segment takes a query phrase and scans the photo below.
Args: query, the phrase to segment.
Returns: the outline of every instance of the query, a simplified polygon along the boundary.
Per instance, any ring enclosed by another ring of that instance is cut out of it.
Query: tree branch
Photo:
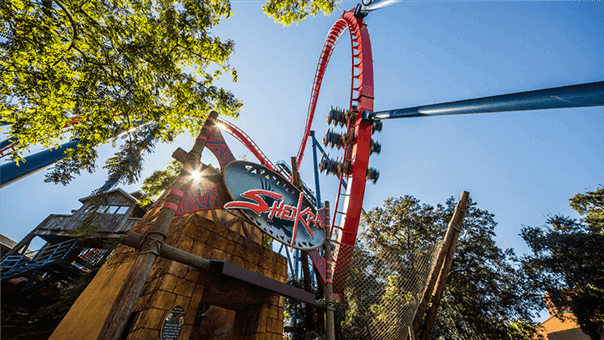
[[[66,14],[72,26],[73,33],[73,37],[69,47],[67,48],[66,52],[70,50],[75,46],[75,42],[78,36],[78,33],[77,26],[73,18],[68,10],[61,4],[59,0],[55,0],[55,2]],[[51,67],[54,67],[59,61],[63,59],[63,57],[60,58],[54,62]],[[47,1],[50,2],[50,6],[52,6],[52,1]],[[47,2],[43,2],[46,7]]]

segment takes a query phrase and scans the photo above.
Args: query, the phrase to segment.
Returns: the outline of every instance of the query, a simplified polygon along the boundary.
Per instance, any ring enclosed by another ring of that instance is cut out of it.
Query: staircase
[[[84,264],[90,259],[84,259],[79,256],[84,247],[75,240],[70,240],[42,248],[32,259],[28,259],[25,255],[13,255],[5,257],[0,264],[1,277],[0,280],[3,282],[37,272],[42,270],[55,272],[62,271],[69,276],[81,273],[85,270]]]

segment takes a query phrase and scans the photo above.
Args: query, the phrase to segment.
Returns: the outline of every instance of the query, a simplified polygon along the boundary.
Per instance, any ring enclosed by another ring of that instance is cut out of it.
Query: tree
[[[0,72],[1,120],[10,124],[10,139],[21,142],[12,157],[18,159],[29,145],[41,144],[45,147],[54,147],[68,139],[79,139],[78,148],[67,151],[68,157],[60,162],[47,177],[48,181],[66,184],[82,169],[94,171],[97,155],[95,148],[122,133],[139,126],[144,133],[126,134],[129,140],[106,165],[110,173],[118,173],[120,179],[132,184],[140,174],[140,159],[128,157],[150,147],[157,142],[168,142],[185,131],[197,133],[200,121],[213,109],[224,115],[236,116],[242,104],[229,92],[212,84],[223,72],[230,72],[233,80],[237,80],[237,74],[227,61],[234,48],[234,41],[222,41],[208,31],[223,18],[231,15],[230,3],[219,0],[205,1],[184,0],[92,1],[44,0],[40,2],[13,0],[0,4],[2,35],[0,46]],[[147,134],[153,137],[145,142]]]
[[[535,324],[531,322],[539,297],[528,289],[527,278],[517,264],[517,260],[512,250],[508,249],[504,251],[497,247],[494,240],[496,223],[493,214],[478,208],[476,204],[470,200],[467,207],[461,232],[451,270],[432,334],[432,339],[509,339],[512,333],[530,339],[530,334],[534,333]],[[359,236],[360,240],[374,256],[380,258],[395,254],[398,261],[405,263],[404,268],[412,266],[417,262],[416,249],[420,252],[434,251],[432,246],[443,237],[456,205],[455,199],[449,198],[445,205],[430,206],[411,196],[405,196],[397,199],[390,198],[385,201],[384,206],[374,208],[363,218],[362,227],[364,231]],[[389,279],[386,292],[401,280],[410,279],[409,275],[401,274]],[[381,304],[403,303],[392,299],[409,300],[414,297],[391,294],[393,298]],[[381,308],[385,312],[391,312],[393,308]],[[522,326],[522,332],[517,330]]]
[[[9,125],[9,139],[19,143],[11,156],[18,162],[22,161],[24,153],[32,144],[52,149],[70,139],[79,141],[77,148],[66,150],[67,157],[60,161],[47,176],[46,181],[66,185],[83,170],[92,172],[96,169],[97,147],[120,135],[127,140],[115,156],[105,162],[111,180],[131,184],[137,181],[142,169],[143,153],[151,150],[157,142],[169,142],[185,131],[195,136],[200,122],[212,109],[224,115],[237,116],[242,104],[233,94],[212,84],[224,73],[229,73],[233,81],[237,80],[237,71],[228,64],[235,45],[232,40],[223,41],[210,33],[210,29],[232,14],[229,0],[121,0],[99,1],[51,0],[13,0],[0,2],[0,122]],[[335,6],[332,0],[299,0],[277,1],[269,0],[264,11],[278,22],[288,25],[320,12],[330,14]]]
[[[277,22],[287,26],[291,25],[293,23],[298,23],[309,15],[316,16],[321,10],[326,16],[332,13],[335,7],[335,2],[331,0],[267,0],[266,5],[263,5],[263,12]]]
[[[582,330],[594,339],[601,339],[604,335],[604,185],[595,190],[576,195],[570,199],[570,206],[583,217],[579,220],[559,215],[550,216],[543,227],[524,227],[521,234],[533,253],[523,258],[524,265],[538,287],[549,295],[553,303],[558,306],[568,306],[577,319]]]
[[[139,201],[141,205],[145,206],[149,204],[160,196],[177,178],[182,168],[182,164],[178,161],[174,160],[163,170],[157,170],[144,180],[141,189],[144,195]]]

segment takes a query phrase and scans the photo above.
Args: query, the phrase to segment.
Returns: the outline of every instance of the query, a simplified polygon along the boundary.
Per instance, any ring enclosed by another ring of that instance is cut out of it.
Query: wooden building
[[[138,199],[143,193],[137,192],[130,194],[119,188],[100,195],[86,197],[79,200],[83,205],[71,214],[51,214],[34,229],[17,247],[29,244],[34,237],[41,237],[51,245],[76,238],[81,242],[95,246],[100,238],[118,238],[138,222],[146,210],[138,206]],[[86,231],[90,232],[87,236]],[[80,230],[84,226],[84,230]]]
[[[116,242],[127,231],[138,222],[147,209],[139,207],[138,200],[142,194],[138,192],[130,194],[121,189],[116,189],[102,194],[94,195],[80,199],[82,206],[71,214],[51,214],[18,243],[8,238],[2,238],[1,286],[2,294],[2,333],[7,335],[29,322],[28,318],[40,308],[54,303],[60,295],[61,291],[68,287],[75,278],[86,272],[104,256],[108,255],[107,247]],[[29,249],[30,244],[37,236],[47,242],[36,253]]]

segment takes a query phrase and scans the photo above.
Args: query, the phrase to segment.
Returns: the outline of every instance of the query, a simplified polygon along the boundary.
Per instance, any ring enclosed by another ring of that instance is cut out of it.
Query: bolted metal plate
[[[324,242],[323,218],[319,216],[316,209],[304,195],[289,182],[279,174],[261,165],[245,161],[234,161],[227,165],[223,172],[225,183],[230,194],[234,201],[224,204],[225,209],[242,209],[252,220],[256,222],[262,231],[280,242],[301,250],[310,250],[320,247]]]

